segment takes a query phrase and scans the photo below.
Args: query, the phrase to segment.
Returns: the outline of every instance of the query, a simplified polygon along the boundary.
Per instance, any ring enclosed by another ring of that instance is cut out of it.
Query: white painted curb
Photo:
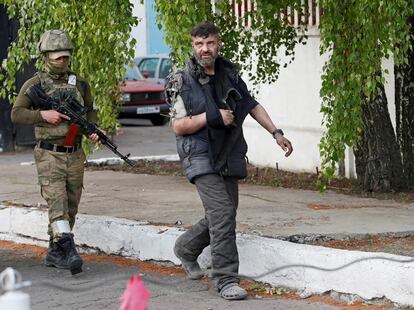
[[[242,234],[237,236],[240,261],[240,273],[255,278],[271,270],[288,265],[296,265],[261,277],[258,280],[277,286],[284,286],[301,290],[306,294],[320,294],[332,290],[342,293],[355,294],[365,299],[380,298],[385,297],[394,302],[414,306],[414,264],[409,257],[380,253],[374,253],[333,249],[316,246],[302,245],[274,239]],[[144,222],[139,222],[116,218],[79,214],[74,232],[77,244],[100,250],[108,254],[115,254],[143,260],[170,261],[178,265],[180,263],[173,253],[173,246],[176,239],[183,231],[174,227],[148,225]],[[7,207],[0,205],[0,239],[23,243],[27,243],[47,246],[47,212],[34,208]],[[356,260],[363,260],[336,271],[325,271],[303,267],[304,264],[327,269],[334,269],[350,263]],[[206,250],[200,258],[201,265],[205,266],[209,259]]]
[[[179,161],[179,157],[178,154],[173,154],[169,155],[162,155],[140,156],[133,156],[128,158],[136,161],[140,160],[144,160],[153,161],[157,160],[170,161]],[[92,164],[99,165],[113,165],[124,164],[124,162],[121,158],[117,157],[107,157],[109,158],[88,159],[87,162]],[[33,165],[36,163],[32,161],[29,162],[21,162],[20,165],[25,166],[29,165]]]

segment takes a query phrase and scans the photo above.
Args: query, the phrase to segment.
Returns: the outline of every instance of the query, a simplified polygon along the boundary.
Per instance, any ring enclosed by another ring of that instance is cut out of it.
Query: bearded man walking
[[[285,152],[285,156],[289,156],[293,149],[289,140],[285,138],[282,130],[277,128],[262,105],[253,99],[240,75],[236,65],[219,55],[221,43],[218,27],[209,22],[202,22],[191,30],[193,55],[183,70],[175,72],[168,77],[166,87],[166,94],[171,105],[172,127],[176,135],[177,149],[184,171],[189,181],[196,186],[204,208],[205,216],[177,239],[174,248],[175,254],[180,260],[190,279],[200,279],[203,275],[197,260],[205,247],[211,245],[212,275],[218,292],[223,299],[232,300],[247,298],[247,292],[238,285],[240,281],[238,277],[239,261],[236,243],[236,213],[238,205],[238,180],[247,177],[246,160],[247,145],[243,135],[242,125],[247,115],[251,115],[258,123],[272,135],[276,142]]]

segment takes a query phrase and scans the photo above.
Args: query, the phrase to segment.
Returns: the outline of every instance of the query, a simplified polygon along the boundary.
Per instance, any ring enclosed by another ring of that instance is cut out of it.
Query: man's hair
[[[200,23],[193,27],[190,33],[193,38],[195,37],[199,37],[206,38],[211,35],[219,35],[220,30],[217,26],[212,23],[208,21],[204,21]]]

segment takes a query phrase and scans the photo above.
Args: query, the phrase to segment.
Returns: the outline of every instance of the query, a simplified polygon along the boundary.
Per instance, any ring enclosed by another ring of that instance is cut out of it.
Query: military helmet
[[[67,32],[62,30],[58,30],[50,30],[45,32],[41,37],[38,44],[38,48],[39,52],[44,53],[48,52],[57,51],[67,50],[72,51],[73,49],[72,43],[70,38]]]

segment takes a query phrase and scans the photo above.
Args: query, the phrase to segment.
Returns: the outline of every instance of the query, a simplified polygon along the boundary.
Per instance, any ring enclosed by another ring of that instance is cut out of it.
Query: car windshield
[[[124,80],[141,80],[143,79],[137,67],[135,66],[126,66],[126,72],[124,76]]]

